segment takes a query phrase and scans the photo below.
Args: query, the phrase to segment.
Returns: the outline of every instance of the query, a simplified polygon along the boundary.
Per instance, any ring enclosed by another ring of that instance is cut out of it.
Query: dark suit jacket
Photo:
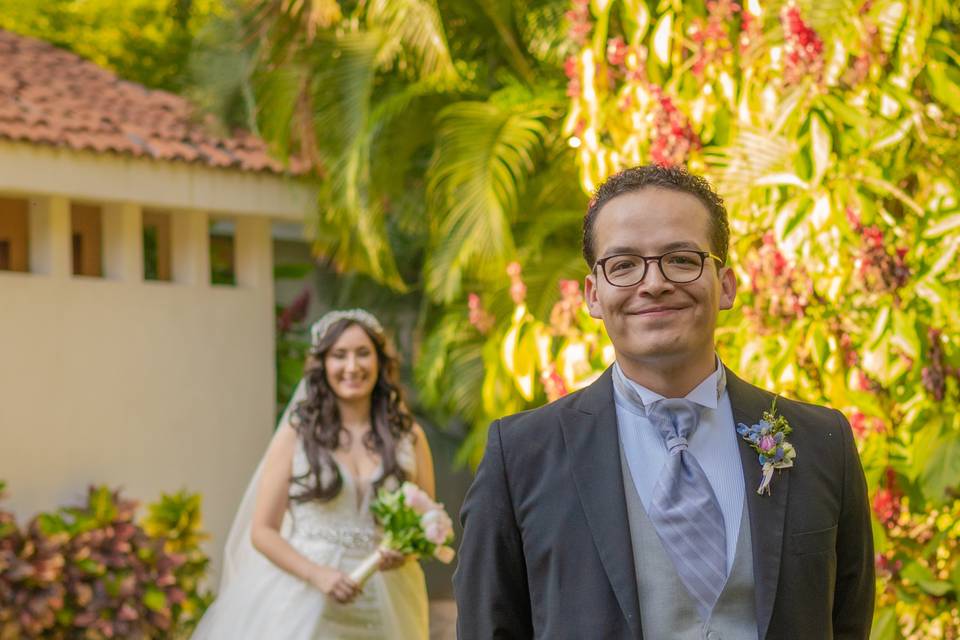
[[[458,610],[458,636],[463,640],[500,638],[591,639],[641,639],[642,635],[637,587],[624,493],[610,369],[593,385],[544,407],[496,421],[490,427],[486,452],[460,514],[464,529],[454,581]],[[797,449],[795,467],[775,474],[770,495],[756,494],[762,473],[756,453],[739,437],[752,539],[756,592],[755,606],[759,638],[812,640],[868,638],[874,605],[874,558],[867,489],[849,423],[839,411],[779,398],[777,408],[794,429],[789,439]],[[773,395],[744,382],[728,371],[728,387],[735,423],[755,424],[771,406]]]

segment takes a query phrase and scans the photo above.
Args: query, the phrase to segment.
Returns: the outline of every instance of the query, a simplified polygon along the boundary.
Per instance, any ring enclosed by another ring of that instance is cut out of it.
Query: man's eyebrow
[[[701,250],[697,244],[691,241],[674,241],[662,246],[661,251],[666,252],[681,249],[690,249],[698,251]],[[636,247],[624,246],[615,246],[607,249],[604,253],[605,256],[610,256],[624,254],[641,255],[641,253]]]
[[[689,241],[677,241],[666,244],[663,248],[664,251],[669,251],[679,249],[687,249],[700,250],[700,248],[695,242]]]

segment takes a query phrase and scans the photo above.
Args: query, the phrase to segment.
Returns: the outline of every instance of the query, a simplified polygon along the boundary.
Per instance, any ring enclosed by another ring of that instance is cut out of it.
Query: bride
[[[393,551],[381,554],[380,570],[361,588],[349,578],[349,572],[376,548],[380,539],[368,504],[379,487],[393,488],[406,479],[414,482],[434,497],[433,463],[426,438],[403,404],[397,384],[397,362],[387,351],[385,334],[378,320],[367,311],[357,310],[330,312],[311,327],[312,346],[304,376],[243,499],[227,543],[220,593],[197,627],[193,640],[354,640],[426,640],[428,636],[428,604],[423,574],[418,563]]]

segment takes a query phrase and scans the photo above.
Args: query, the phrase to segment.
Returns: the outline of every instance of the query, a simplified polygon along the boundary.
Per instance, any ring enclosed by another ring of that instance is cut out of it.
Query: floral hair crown
[[[314,347],[318,346],[325,337],[332,326],[339,321],[348,320],[358,323],[379,336],[384,336],[384,330],[378,319],[369,312],[358,308],[354,309],[331,311],[323,316],[310,327],[311,342]]]

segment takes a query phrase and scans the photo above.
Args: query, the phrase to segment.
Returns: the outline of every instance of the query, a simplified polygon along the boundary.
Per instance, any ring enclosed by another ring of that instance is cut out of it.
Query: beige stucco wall
[[[217,575],[223,543],[239,499],[274,429],[274,331],[271,220],[301,220],[313,198],[311,190],[281,178],[209,169],[0,143],[0,197],[25,199],[29,204],[29,273],[0,272],[0,478],[7,482],[8,499],[3,503],[21,519],[77,501],[91,483],[122,487],[128,496],[149,503],[162,493],[185,489],[202,494],[205,528],[212,534],[213,580]],[[72,276],[71,211],[76,203],[99,207],[101,216],[103,278]],[[143,282],[142,226],[145,213],[157,209],[169,214],[171,282]],[[225,216],[235,221],[235,261],[237,286],[210,286],[209,220]],[[40,182],[30,169],[46,176]]]
[[[207,528],[216,536],[212,551],[217,556],[240,494],[273,429],[273,334],[269,295],[249,288],[191,287],[165,283],[134,284],[94,279],[64,279],[0,272],[0,392],[0,476],[8,482],[9,504],[21,518],[77,500],[91,482],[123,487],[128,495],[145,501],[182,488],[202,492]]]

